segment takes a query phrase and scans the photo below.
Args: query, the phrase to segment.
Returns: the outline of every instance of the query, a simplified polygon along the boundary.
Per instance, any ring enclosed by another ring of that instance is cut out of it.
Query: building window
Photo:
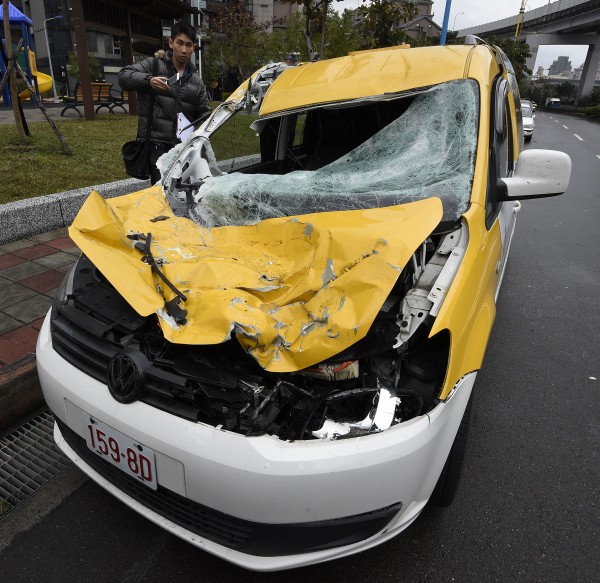
[[[105,55],[121,55],[121,42],[118,36],[110,35],[104,35],[104,39]]]
[[[87,33],[87,37],[88,49],[90,52],[97,53],[98,51],[97,33],[92,31],[88,31]]]
[[[121,47],[122,43],[119,37],[113,35],[112,38],[112,49],[113,54],[117,55],[121,55]]]

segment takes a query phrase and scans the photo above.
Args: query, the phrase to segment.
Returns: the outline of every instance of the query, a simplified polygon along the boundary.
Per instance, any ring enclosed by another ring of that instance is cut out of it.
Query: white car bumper
[[[449,398],[429,414],[395,426],[381,433],[351,439],[286,442],[270,436],[248,437],[185,420],[142,403],[120,404],[111,397],[106,387],[70,364],[54,351],[51,344],[49,315],[40,332],[37,349],[38,372],[46,401],[67,432],[65,436],[55,427],[55,440],[68,457],[94,480],[132,508],[174,534],[203,549],[238,565],[255,570],[269,571],[311,564],[355,553],[379,544],[403,530],[417,517],[429,498],[447,457],[468,401],[476,374],[472,373],[462,378]],[[366,539],[348,543],[341,539],[329,545],[313,545],[320,550],[311,550],[310,540],[292,553],[244,552],[244,548],[232,549],[200,535],[144,503],[145,498],[125,492],[98,472],[72,446],[73,435],[84,436],[83,411],[155,451],[159,490],[181,496],[211,510],[282,535],[286,526],[306,526],[308,535],[321,527],[311,523],[341,520],[401,504],[401,509]],[[71,435],[71,444],[64,439]]]

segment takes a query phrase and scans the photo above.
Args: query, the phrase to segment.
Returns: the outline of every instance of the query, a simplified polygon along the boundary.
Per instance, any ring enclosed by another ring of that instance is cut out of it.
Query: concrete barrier
[[[13,202],[0,205],[0,245],[70,225],[89,194],[93,190],[97,190],[104,198],[111,198],[141,190],[150,186],[150,182],[131,178],[124,180],[89,186],[72,190]],[[259,156],[253,155],[222,161],[218,163],[223,172],[231,172],[243,167],[261,161]]]

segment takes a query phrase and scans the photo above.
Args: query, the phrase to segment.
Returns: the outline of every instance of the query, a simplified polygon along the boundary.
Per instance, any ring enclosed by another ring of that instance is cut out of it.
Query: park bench
[[[128,103],[128,91],[123,89],[118,89],[120,90],[112,89],[111,94],[112,104],[110,108],[110,112],[114,114],[114,109],[118,107],[122,109],[126,114],[127,111],[123,104]]]
[[[95,112],[97,113],[104,107],[109,108],[109,113],[113,113],[111,108],[114,103],[111,93],[112,83],[98,82],[91,82],[92,92],[92,98],[93,102],[96,107]],[[64,97],[62,102],[66,104],[61,113],[61,118],[65,113],[68,109],[74,109],[81,118],[83,116],[78,107],[83,105],[83,99],[82,88],[78,81],[72,94]]]

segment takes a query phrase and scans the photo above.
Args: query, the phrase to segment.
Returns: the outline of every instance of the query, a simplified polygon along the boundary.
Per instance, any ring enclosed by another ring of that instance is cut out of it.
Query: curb
[[[35,358],[32,354],[23,362],[8,370],[0,372],[0,433],[13,426],[33,411],[40,408],[44,404],[44,400],[38,377]]]
[[[0,205],[0,244],[10,243],[14,241],[56,229],[69,226],[91,191],[96,189],[105,199],[134,192],[151,186],[149,181],[143,181],[132,178],[104,184],[90,186],[63,192],[13,202]]]
[[[111,198],[135,192],[149,187],[151,182],[131,178],[104,184],[94,185],[72,190],[13,202],[0,205],[0,245],[60,228],[69,226],[92,190],[96,190],[105,198]],[[218,162],[221,172],[231,172],[252,163],[260,162],[260,155],[251,155]]]

